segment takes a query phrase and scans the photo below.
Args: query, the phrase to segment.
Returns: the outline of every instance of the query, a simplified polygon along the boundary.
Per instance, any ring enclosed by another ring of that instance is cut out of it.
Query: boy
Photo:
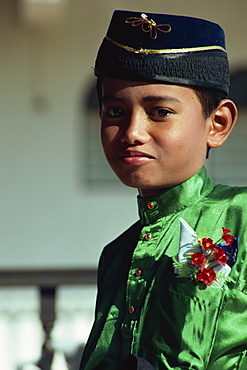
[[[115,10],[106,36],[100,48],[95,67],[95,74],[98,78],[102,143],[107,160],[115,173],[124,184],[139,189],[138,203],[140,220],[105,248],[100,259],[98,275],[98,292],[95,322],[83,356],[80,369],[173,369],[214,370],[247,369],[247,287],[246,283],[247,251],[246,220],[247,188],[230,187],[216,184],[209,178],[203,165],[209,149],[221,146],[229,135],[236,121],[237,111],[233,102],[226,98],[229,86],[229,71],[223,31],[217,24],[196,18],[159,14],[148,14]]]

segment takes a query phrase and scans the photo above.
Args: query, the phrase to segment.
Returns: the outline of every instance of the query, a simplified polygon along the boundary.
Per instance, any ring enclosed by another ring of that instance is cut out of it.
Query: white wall
[[[0,141],[1,158],[0,189],[1,205],[0,268],[52,268],[57,267],[72,268],[96,266],[101,249],[104,245],[137,219],[136,192],[121,185],[105,188],[88,188],[85,182],[85,165],[86,157],[82,149],[85,132],[86,113],[81,111],[80,103],[84,99],[93,74],[92,69],[97,49],[105,33],[113,10],[122,9],[172,13],[202,17],[220,23],[225,30],[230,61],[233,69],[246,64],[247,58],[246,27],[247,2],[240,0],[209,0],[205,1],[193,0],[181,0],[170,2],[162,0],[152,2],[145,0],[106,1],[98,0],[70,0],[63,24],[55,28],[37,29],[30,28],[21,23],[14,0],[0,0],[0,122],[1,126]],[[216,168],[211,164],[212,171]]]

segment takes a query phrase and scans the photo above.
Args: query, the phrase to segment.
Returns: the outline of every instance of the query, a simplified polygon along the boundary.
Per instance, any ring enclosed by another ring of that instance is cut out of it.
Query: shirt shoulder
[[[239,205],[241,205],[243,201],[246,206],[247,198],[247,187],[233,186],[224,185],[220,184],[216,184],[212,191],[211,192],[208,196],[209,198],[217,200],[226,200],[230,202],[231,203],[239,203]]]

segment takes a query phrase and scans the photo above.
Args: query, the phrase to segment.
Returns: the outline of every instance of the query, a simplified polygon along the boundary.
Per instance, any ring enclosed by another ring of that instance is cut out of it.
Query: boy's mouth
[[[121,161],[125,164],[135,165],[142,164],[146,163],[155,158],[148,153],[147,153],[139,151],[131,150],[132,151],[126,150],[125,151],[121,153],[119,157]]]

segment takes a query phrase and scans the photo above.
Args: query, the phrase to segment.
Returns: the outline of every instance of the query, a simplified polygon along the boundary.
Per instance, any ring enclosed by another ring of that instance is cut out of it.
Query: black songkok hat
[[[113,14],[107,33],[100,47],[95,64],[95,75],[99,77],[108,77],[129,80],[137,80],[150,82],[155,81],[169,83],[204,87],[222,91],[228,94],[229,86],[229,68],[225,44],[224,30],[218,25],[209,21],[192,17],[149,13],[143,13],[117,10]]]

